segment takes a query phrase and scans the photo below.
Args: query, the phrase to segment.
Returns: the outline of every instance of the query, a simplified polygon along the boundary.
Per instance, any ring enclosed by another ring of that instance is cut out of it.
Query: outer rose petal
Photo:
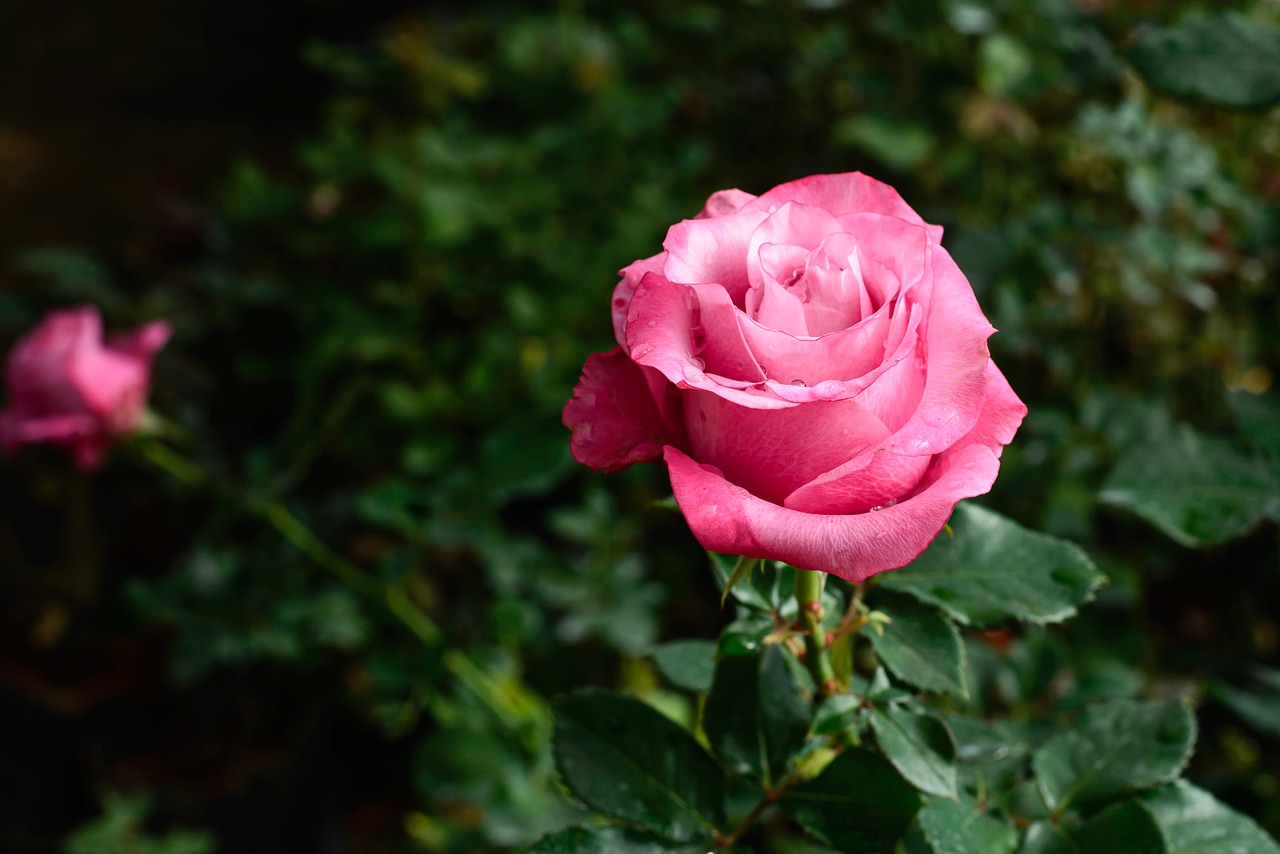
[[[708,550],[783,561],[798,568],[828,572],[856,583],[876,573],[902,567],[918,556],[941,530],[959,500],[986,492],[994,481],[1000,464],[994,453],[984,445],[971,444],[938,461],[926,478],[928,484],[915,496],[877,512],[852,515],[820,515],[791,510],[763,500],[728,482],[712,467],[700,465],[672,445],[664,449],[675,498],[696,539]]]
[[[89,411],[77,389],[66,377],[68,369],[78,359],[92,356],[100,346],[102,330],[100,316],[93,307],[85,306],[50,313],[41,324],[18,341],[8,359],[6,372],[13,411],[18,418]]]
[[[991,448],[998,458],[1005,446],[1011,442],[1028,411],[1026,406],[1017,396],[1002,373],[993,361],[989,361],[986,370],[986,395],[982,412],[977,423],[959,444],[978,443]]]
[[[935,246],[931,254],[933,280],[924,336],[925,376],[919,402],[908,420],[898,428],[885,447],[899,454],[940,453],[953,445],[973,427],[981,410],[986,391],[986,367],[990,359],[986,339],[995,331],[980,309],[969,284],[946,250]],[[892,372],[886,372],[865,394],[875,395],[883,401],[897,394],[892,383]],[[891,423],[877,406],[868,405],[871,409]]]
[[[730,481],[761,497],[781,503],[793,491],[818,476],[879,446],[890,433],[876,417],[851,400],[812,403],[790,409],[769,411],[740,406],[717,394],[691,389],[682,394],[689,452],[698,460],[718,467]]]
[[[115,333],[108,337],[107,348],[143,362],[149,365],[157,352],[162,349],[171,337],[172,329],[168,322],[162,320],[148,323],[131,332]]]
[[[672,386],[657,371],[635,364],[618,347],[607,353],[588,356],[580,379],[563,411],[562,422],[572,430],[571,449],[575,459],[595,469],[618,471],[635,463],[654,461],[660,457],[664,444],[685,443],[679,414],[680,403]]]
[[[790,494],[783,503],[788,508],[805,512],[831,514],[864,513],[876,507],[891,506],[904,496],[911,494],[930,465],[933,458],[929,456],[903,457],[885,450],[877,450],[822,474]]]
[[[934,243],[940,243],[943,231],[940,226],[926,224],[892,187],[861,173],[848,173],[810,176],[777,186],[742,207],[741,212],[746,213],[778,207],[789,201],[821,207],[838,216],[845,214],[863,212],[882,214],[897,217],[925,226]]]
[[[694,219],[706,219],[735,213],[749,202],[755,199],[755,195],[736,189],[728,189],[715,192],[708,199],[703,209],[696,215]]]
[[[627,344],[626,324],[635,290],[647,273],[661,273],[667,257],[665,253],[636,261],[619,271],[620,281],[615,287],[612,298],[612,315],[615,337],[624,352],[629,352]]]

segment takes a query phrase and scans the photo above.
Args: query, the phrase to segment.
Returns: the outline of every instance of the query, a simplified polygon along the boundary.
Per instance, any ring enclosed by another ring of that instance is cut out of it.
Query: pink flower
[[[104,346],[100,314],[91,305],[50,312],[35,329],[18,341],[9,356],[6,372],[11,407],[0,414],[0,445],[11,451],[25,444],[48,443],[71,445],[78,466],[87,472],[98,468],[110,441],[136,430],[145,411],[153,355],[169,340],[170,325],[160,320],[128,333],[113,335]]]
[[[698,217],[671,226],[662,253],[626,266],[613,295],[613,321],[619,348],[590,357],[563,417],[576,460],[606,472],[661,458],[667,463],[676,500],[697,539],[709,550],[773,559],[855,581],[908,564],[938,535],[958,500],[988,492],[997,474],[1001,450],[1012,439],[1027,410],[989,357],[987,339],[994,331],[979,308],[969,283],[940,243],[942,228],[926,224],[891,187],[858,173],[814,176],[782,185],[758,197],[734,189],[714,194]]]

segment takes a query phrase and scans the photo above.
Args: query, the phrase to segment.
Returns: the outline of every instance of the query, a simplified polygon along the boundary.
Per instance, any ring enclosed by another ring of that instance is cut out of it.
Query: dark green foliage
[[[92,301],[115,328],[166,315],[177,333],[158,361],[151,402],[177,464],[161,471],[145,446],[123,449],[89,482],[54,451],[0,461],[0,685],[20,712],[6,756],[37,739],[73,751],[52,767],[67,791],[151,791],[152,800],[106,797],[101,818],[67,807],[68,845],[252,849],[226,816],[248,803],[299,836],[317,829],[266,798],[284,790],[325,809],[354,848],[395,851],[707,851],[746,820],[734,850],[789,850],[806,833],[832,849],[944,854],[983,852],[1275,850],[1280,573],[1276,531],[1280,454],[1277,155],[1276,7],[1254,0],[1225,13],[1198,3],[955,0],[583,3],[295,4],[299,28],[331,6],[333,22],[266,49],[290,82],[288,124],[201,99],[182,68],[142,64],[160,44],[140,5],[109,32],[104,18],[0,11],[0,248],[0,335],[8,345],[50,306]],[[857,589],[828,582],[822,623],[850,692],[823,698],[798,660],[792,568],[760,561],[718,602],[737,557],[713,556],[713,573],[675,512],[659,467],[601,477],[572,462],[559,414],[587,354],[614,346],[607,311],[617,268],[658,251],[666,229],[724,186],[756,192],[806,174],[854,169],[890,182],[944,237],[995,327],[993,357],[1031,409],[988,496],[958,506],[946,532],[914,563]],[[18,837],[50,851],[59,830],[31,830],[25,770],[0,817],[0,849]],[[240,38],[193,42],[214,66],[212,92],[257,69]],[[211,21],[247,39],[271,14],[199,3]],[[65,91],[29,69],[42,58],[65,67]],[[583,684],[616,687],[629,696],[569,692]],[[59,722],[52,736],[27,728],[29,718]],[[105,108],[110,126],[77,123]]]
[[[723,820],[724,781],[722,772],[685,731],[638,700],[594,690],[582,690],[556,702],[556,757],[561,776],[574,795],[603,813],[637,823],[676,840],[709,839]]]
[[[818,777],[789,791],[781,801],[782,808],[821,841],[847,852],[870,854],[890,849],[903,835],[921,803],[918,795],[883,758],[869,751],[853,748],[841,754]]]
[[[1027,619],[1037,622],[1059,622],[1074,614],[1079,605],[1090,599],[1103,578],[1086,555],[1072,543],[1024,529],[1012,521],[981,507],[965,504],[957,508],[951,523],[953,533],[940,535],[926,552],[905,568],[885,577],[883,584],[941,608],[966,625],[991,626],[1012,619]]]
[[[1258,109],[1280,102],[1280,27],[1266,24],[1239,13],[1221,13],[1191,17],[1175,27],[1142,29],[1128,57],[1156,89],[1176,97],[1202,100],[1237,109]]]
[[[759,656],[722,658],[716,667],[715,678],[705,707],[703,725],[713,750],[735,771],[759,780],[764,787],[772,788],[785,777],[789,760],[798,751],[809,729],[811,713],[799,692],[783,652],[776,647],[769,647]]]

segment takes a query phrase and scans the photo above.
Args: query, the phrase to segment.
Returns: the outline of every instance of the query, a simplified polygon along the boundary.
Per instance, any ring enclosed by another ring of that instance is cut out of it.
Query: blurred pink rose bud
[[[36,328],[19,340],[10,353],[6,368],[10,408],[0,413],[0,444],[9,452],[29,443],[70,444],[79,468],[90,472],[98,467],[111,440],[136,431],[145,412],[153,356],[168,341],[171,326],[162,320],[147,324],[132,332],[113,334],[104,344],[101,318],[95,307],[86,306],[50,312]]]

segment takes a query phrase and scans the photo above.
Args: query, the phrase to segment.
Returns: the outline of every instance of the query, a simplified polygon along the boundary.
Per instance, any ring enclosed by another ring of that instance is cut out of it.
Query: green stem
[[[328,572],[356,593],[382,602],[393,616],[427,647],[438,648],[443,640],[442,630],[412,600],[402,584],[383,582],[369,575],[354,563],[335,551],[279,501],[254,496],[242,502],[245,510],[268,523],[287,541],[314,564]],[[500,721],[513,731],[521,730],[521,718],[533,718],[535,706],[503,687],[462,652],[448,649],[442,657],[445,668],[484,703]],[[217,494],[231,497],[243,494],[231,484],[215,477],[199,465],[157,441],[141,438],[131,444],[147,462],[188,486],[197,488],[208,487]]]
[[[823,618],[822,594],[825,576],[822,572],[797,569],[795,579],[795,596],[799,611],[799,616],[804,629],[805,653],[805,663],[820,694],[828,694],[839,690],[834,671],[827,654],[825,631],[822,626]]]

